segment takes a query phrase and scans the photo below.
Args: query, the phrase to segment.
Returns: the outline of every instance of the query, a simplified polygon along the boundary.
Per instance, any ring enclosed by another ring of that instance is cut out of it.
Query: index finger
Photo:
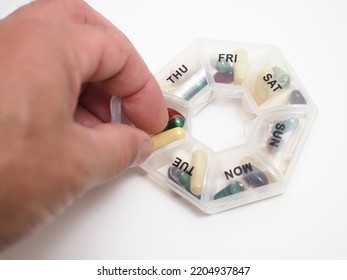
[[[28,5],[27,9],[20,9],[14,14],[18,17],[31,17],[48,21],[63,23],[70,25],[64,35],[62,44],[68,44],[67,49],[70,53],[64,62],[71,72],[71,58],[76,69],[80,84],[87,82],[98,82],[98,88],[102,87],[104,92],[123,97],[122,102],[123,111],[135,126],[151,133],[158,132],[164,128],[167,123],[167,111],[165,102],[158,84],[141,57],[126,36],[101,15],[83,1],[79,0],[66,1],[38,0]],[[78,92],[75,97],[77,103]]]

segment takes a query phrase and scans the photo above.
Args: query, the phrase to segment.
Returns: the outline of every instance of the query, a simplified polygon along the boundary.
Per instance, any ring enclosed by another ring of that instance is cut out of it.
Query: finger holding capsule
[[[184,138],[186,137],[186,132],[183,128],[179,127],[175,127],[177,128],[170,129],[152,136],[151,138],[153,143],[153,151],[155,151],[169,144]]]

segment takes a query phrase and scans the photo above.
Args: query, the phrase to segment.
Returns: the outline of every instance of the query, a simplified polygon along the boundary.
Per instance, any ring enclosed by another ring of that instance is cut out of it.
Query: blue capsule
[[[232,69],[232,68],[229,62],[227,62],[224,60],[220,61],[217,61],[216,63],[216,67],[215,65],[217,72],[225,74],[223,73],[230,73]]]
[[[214,195],[214,200],[215,200],[228,196],[244,191],[245,189],[244,185],[240,182],[236,181],[229,184],[224,188],[218,192]]]
[[[285,142],[283,138],[283,134],[287,133],[296,129],[299,125],[299,119],[297,118],[292,117],[287,119],[283,121],[280,121],[274,124],[272,124],[272,127],[271,131],[272,135],[268,138],[266,144],[267,150],[271,153],[277,153],[281,151],[285,145]]]
[[[217,70],[218,73],[227,74],[231,73],[232,72],[232,68],[231,63],[226,60],[225,58],[219,59],[216,58],[218,57],[213,57],[210,62],[212,67]]]
[[[307,104],[306,100],[303,96],[301,92],[298,90],[293,90],[290,96],[289,101],[290,104]]]
[[[264,172],[261,171],[261,170],[254,166],[252,166],[253,170],[251,173],[248,173],[244,175],[244,179],[250,187],[259,187],[265,185],[267,185],[269,182],[267,177]]]
[[[168,170],[168,178],[170,179],[178,185],[183,188],[191,194],[200,199],[200,195],[198,196],[193,194],[190,189],[190,176],[187,172],[183,171],[177,167],[173,166],[169,166],[171,167]]]
[[[214,79],[216,83],[219,83],[230,84],[234,82],[234,71],[231,63],[227,61],[224,59],[219,60],[215,57],[214,56],[211,60],[211,64],[213,68],[217,70],[217,71],[214,75]]]
[[[274,133],[277,129],[279,127],[284,128],[280,130],[284,133],[295,130],[298,127],[299,123],[299,119],[297,118],[291,117],[293,118],[289,118],[283,121],[277,122],[272,128],[271,133]]]
[[[277,67],[272,67],[273,73],[274,73],[274,77],[278,83],[281,87],[283,89],[289,86],[291,79],[289,74],[285,72],[282,68],[275,66]]]

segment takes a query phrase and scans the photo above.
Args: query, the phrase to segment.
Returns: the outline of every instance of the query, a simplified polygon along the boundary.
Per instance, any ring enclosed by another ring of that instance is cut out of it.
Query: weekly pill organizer
[[[161,88],[168,107],[169,123],[163,132],[152,136],[155,151],[141,166],[151,176],[175,192],[206,213],[211,214],[283,193],[318,111],[303,85],[278,48],[270,45],[244,43],[199,39],[179,54],[155,76]],[[113,122],[122,122],[121,104],[119,98],[113,98],[110,103]],[[235,123],[234,119],[240,119],[240,123]]]

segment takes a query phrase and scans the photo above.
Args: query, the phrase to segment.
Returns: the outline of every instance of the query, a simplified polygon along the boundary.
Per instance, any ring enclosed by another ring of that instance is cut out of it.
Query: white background
[[[130,39],[142,55],[154,74],[194,40],[201,37],[234,41],[273,44],[279,47],[293,67],[319,108],[319,114],[290,180],[287,192],[283,195],[210,216],[202,214],[161,186],[138,169],[129,170],[116,181],[91,191],[49,224],[45,225],[33,234],[0,254],[0,259],[347,259],[347,253],[347,170],[346,166],[347,151],[345,146],[347,142],[347,92],[346,87],[347,43],[346,38],[347,30],[346,4],[341,0],[319,1],[233,1],[229,0],[199,1],[176,0],[172,1],[135,0],[123,1],[91,0],[87,2],[118,26]],[[0,0],[0,17],[3,17],[22,4],[29,1]]]

